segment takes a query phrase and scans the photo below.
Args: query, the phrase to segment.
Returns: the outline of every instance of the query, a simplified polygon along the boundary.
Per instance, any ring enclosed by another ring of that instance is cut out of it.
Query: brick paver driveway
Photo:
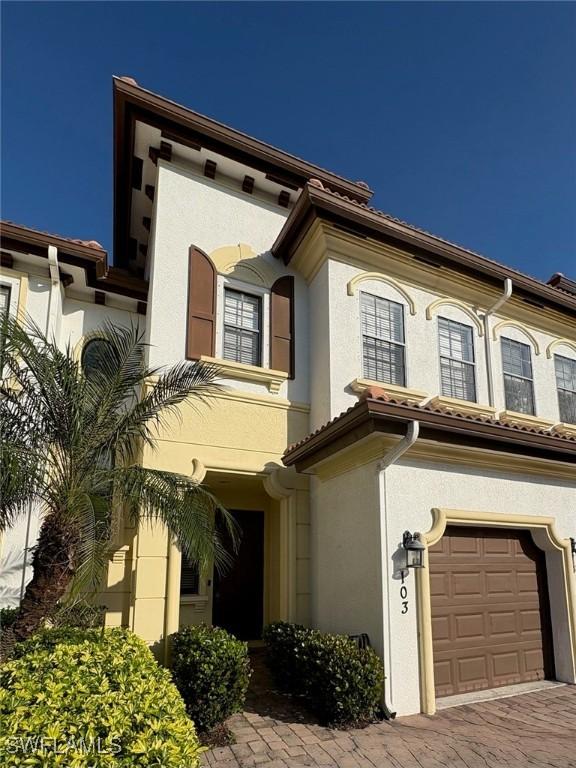
[[[254,706],[254,694],[248,704],[247,711],[228,722],[236,737],[235,745],[212,750],[205,755],[205,764],[215,768],[295,768],[299,766],[351,768],[528,768],[532,766],[558,768],[576,768],[576,686],[560,686],[528,694],[443,710],[433,717],[418,715],[372,725],[362,730],[334,731],[320,726],[267,699],[265,714],[262,707]]]

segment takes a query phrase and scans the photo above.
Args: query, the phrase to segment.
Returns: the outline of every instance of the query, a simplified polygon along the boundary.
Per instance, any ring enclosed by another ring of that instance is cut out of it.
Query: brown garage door
[[[529,532],[482,528],[449,526],[441,540],[429,550],[436,697],[554,677],[551,631],[544,553],[535,546]]]

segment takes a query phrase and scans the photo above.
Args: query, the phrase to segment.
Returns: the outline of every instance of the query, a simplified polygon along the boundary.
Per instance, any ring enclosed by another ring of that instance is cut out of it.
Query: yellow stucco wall
[[[271,497],[265,487],[265,477],[281,466],[281,456],[288,445],[308,434],[308,407],[271,396],[229,390],[221,392],[193,408],[184,405],[179,417],[171,417],[159,434],[155,450],[145,449],[142,460],[144,466],[190,475],[197,474],[199,466],[207,471],[205,482],[228,509],[263,509],[265,516],[264,620],[268,621],[288,617],[288,610],[299,622],[307,620],[309,595],[308,493],[305,487],[289,489],[286,498]],[[108,608],[107,625],[128,625],[161,653],[165,634],[175,630],[174,621],[180,625],[211,620],[212,589],[205,586],[203,599],[180,604],[178,582],[172,585],[172,605],[177,600],[176,619],[168,601],[170,543],[164,526],[148,524],[137,530],[124,525],[108,571],[107,589],[101,600]],[[283,593],[290,588],[289,581],[293,582],[292,596],[289,600]]]

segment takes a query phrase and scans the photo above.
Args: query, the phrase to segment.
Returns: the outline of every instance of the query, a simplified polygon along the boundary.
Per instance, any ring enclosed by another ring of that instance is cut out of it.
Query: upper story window
[[[237,362],[258,366],[262,364],[262,320],[261,297],[239,291],[226,288],[224,292],[225,301],[224,320],[223,358]]]
[[[449,397],[476,402],[475,366],[473,334],[473,327],[441,317],[438,320],[441,381],[442,395]]]
[[[403,306],[401,304],[365,293],[361,293],[361,317],[363,352],[363,375],[367,378],[381,382],[405,386],[405,342]]]
[[[0,285],[0,320],[9,312],[11,299],[11,290],[10,286],[4,285]]]
[[[535,416],[535,409],[533,377],[530,346],[505,337],[501,337],[502,362],[503,368],[506,409]]]
[[[558,393],[560,416],[560,420],[565,423],[576,424],[576,361],[559,355],[554,355],[555,363],[556,378]]]

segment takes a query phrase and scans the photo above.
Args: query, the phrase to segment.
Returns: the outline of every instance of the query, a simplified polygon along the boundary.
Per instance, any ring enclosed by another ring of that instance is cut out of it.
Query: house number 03
[[[401,600],[401,614],[407,614],[409,606],[408,597],[408,591],[407,587],[405,583],[405,573],[403,570],[401,578],[400,594]]]

